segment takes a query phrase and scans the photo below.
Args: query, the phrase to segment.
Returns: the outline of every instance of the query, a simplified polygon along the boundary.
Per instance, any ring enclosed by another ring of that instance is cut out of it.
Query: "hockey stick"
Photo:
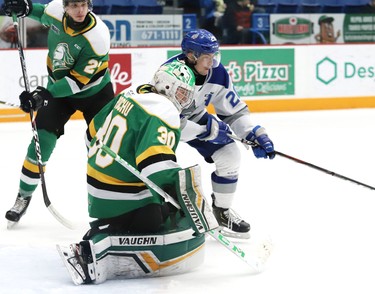
[[[0,104],[2,104],[13,107],[19,108],[20,106],[21,105],[14,104],[10,102],[2,101],[0,101]]]
[[[258,256],[248,256],[245,252],[232,242],[220,233],[216,228],[215,230],[210,230],[208,233],[222,245],[246,263],[256,271],[258,272],[262,271],[266,261],[269,257],[272,246],[270,241],[262,243],[259,249]],[[108,146],[104,145],[101,140],[97,140],[96,145],[103,151],[124,167],[130,172],[141,180],[156,192],[178,209],[181,209],[181,207],[175,199],[146,177],[142,175],[139,171],[122,158],[116,153],[111,150]]]
[[[35,147],[36,158],[38,163],[39,174],[40,174],[42,190],[43,194],[43,198],[45,205],[51,213],[59,222],[65,226],[70,229],[75,229],[72,223],[61,215],[52,205],[48,196],[47,191],[43,168],[41,151],[39,142],[39,138],[36,125],[34,112],[30,108],[30,118],[32,129],[33,136]],[[27,74],[26,65],[23,49],[20,38],[19,33],[19,25],[16,14],[14,12],[12,16],[13,20],[13,25],[15,29],[17,38],[17,44],[18,50],[24,82],[26,91],[30,93],[30,86]]]
[[[275,150],[274,152],[275,154],[288,159],[292,160],[296,162],[310,167],[330,175],[341,179],[346,180],[351,182],[373,190],[375,190],[375,187],[366,184],[334,172],[318,166],[313,164],[291,156]],[[242,139],[234,135],[230,134],[228,134],[228,138],[229,137],[244,144],[248,145],[253,147],[258,145],[255,142],[249,141],[245,139]]]

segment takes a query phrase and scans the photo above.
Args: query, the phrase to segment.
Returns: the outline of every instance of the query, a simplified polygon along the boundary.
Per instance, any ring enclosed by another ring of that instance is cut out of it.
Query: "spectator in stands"
[[[247,44],[251,43],[251,34],[249,30],[251,23],[251,15],[254,10],[254,5],[250,4],[250,0],[238,0],[234,1],[227,1],[227,7],[224,13],[223,18],[223,44]]]
[[[18,40],[16,32],[13,24],[12,21],[7,19],[3,18],[4,22],[0,22],[0,48],[4,48],[6,49],[11,48],[15,48]]]
[[[226,5],[223,0],[205,0],[201,1],[202,8],[204,8],[204,13],[201,28],[205,29],[215,35],[215,36],[219,41],[222,37],[222,17],[225,11],[226,7]]]
[[[200,0],[180,0],[179,3],[179,7],[183,8],[185,14],[191,14],[189,13],[200,15]]]
[[[30,48],[40,48],[47,47],[48,45],[47,40],[48,36],[49,28],[34,20],[26,17],[25,21],[27,30],[27,47]]]
[[[26,19],[27,47],[31,48],[40,47],[47,47],[47,35],[48,29],[44,26],[41,25],[35,21]],[[5,18],[0,19],[0,48],[4,49],[11,48],[16,48],[18,40],[17,37],[16,30],[11,19],[3,17]]]
[[[370,0],[370,2],[368,2],[363,12],[364,13],[374,14],[375,12],[375,0]]]

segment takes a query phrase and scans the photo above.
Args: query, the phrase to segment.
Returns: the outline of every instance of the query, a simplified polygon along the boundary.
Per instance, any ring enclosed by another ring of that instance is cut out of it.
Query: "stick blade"
[[[47,207],[50,212],[61,224],[70,229],[73,230],[76,228],[76,225],[64,217],[63,217],[51,204]]]
[[[254,249],[246,252],[239,247],[239,246],[228,239],[216,229],[214,230],[208,231],[209,235],[218,241],[222,245],[257,272],[258,273],[262,272],[269,257],[271,253],[273,248],[273,244],[270,238],[267,238],[266,240],[256,244]]]

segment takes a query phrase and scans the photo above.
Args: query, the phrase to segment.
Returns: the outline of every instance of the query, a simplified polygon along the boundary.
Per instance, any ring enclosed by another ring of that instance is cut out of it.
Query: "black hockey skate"
[[[212,206],[213,210],[213,213],[219,224],[219,228],[221,233],[225,236],[230,237],[242,239],[247,239],[251,237],[249,233],[250,229],[250,225],[248,223],[241,219],[241,217],[231,209],[222,208],[215,206],[214,201]],[[213,197],[214,200],[214,196]]]
[[[63,246],[57,245],[56,247],[64,264],[68,271],[75,285],[88,284],[92,284],[95,279],[95,271],[92,254],[91,253],[90,241],[83,241],[79,243],[74,243],[68,246]]]
[[[17,224],[23,215],[25,214],[31,200],[31,197],[22,197],[18,194],[14,205],[11,209],[7,211],[5,217],[8,221],[8,229],[12,228],[15,224]]]

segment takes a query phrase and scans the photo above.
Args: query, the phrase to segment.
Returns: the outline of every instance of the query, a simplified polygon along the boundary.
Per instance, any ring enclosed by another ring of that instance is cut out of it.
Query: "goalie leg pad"
[[[183,218],[177,229],[167,230],[158,234],[143,235],[135,234],[98,234],[92,238],[93,246],[92,252],[95,257],[95,279],[92,283],[99,284],[107,280],[120,279],[141,278],[174,275],[191,271],[202,264],[204,260],[205,235],[201,235],[198,237],[194,236],[194,232]]]
[[[199,165],[195,165],[195,166],[180,170],[179,173],[179,189],[177,192],[177,197],[181,208],[196,234],[202,234],[218,227],[218,223],[212,211],[211,207],[204,196],[201,181],[201,171]]]

